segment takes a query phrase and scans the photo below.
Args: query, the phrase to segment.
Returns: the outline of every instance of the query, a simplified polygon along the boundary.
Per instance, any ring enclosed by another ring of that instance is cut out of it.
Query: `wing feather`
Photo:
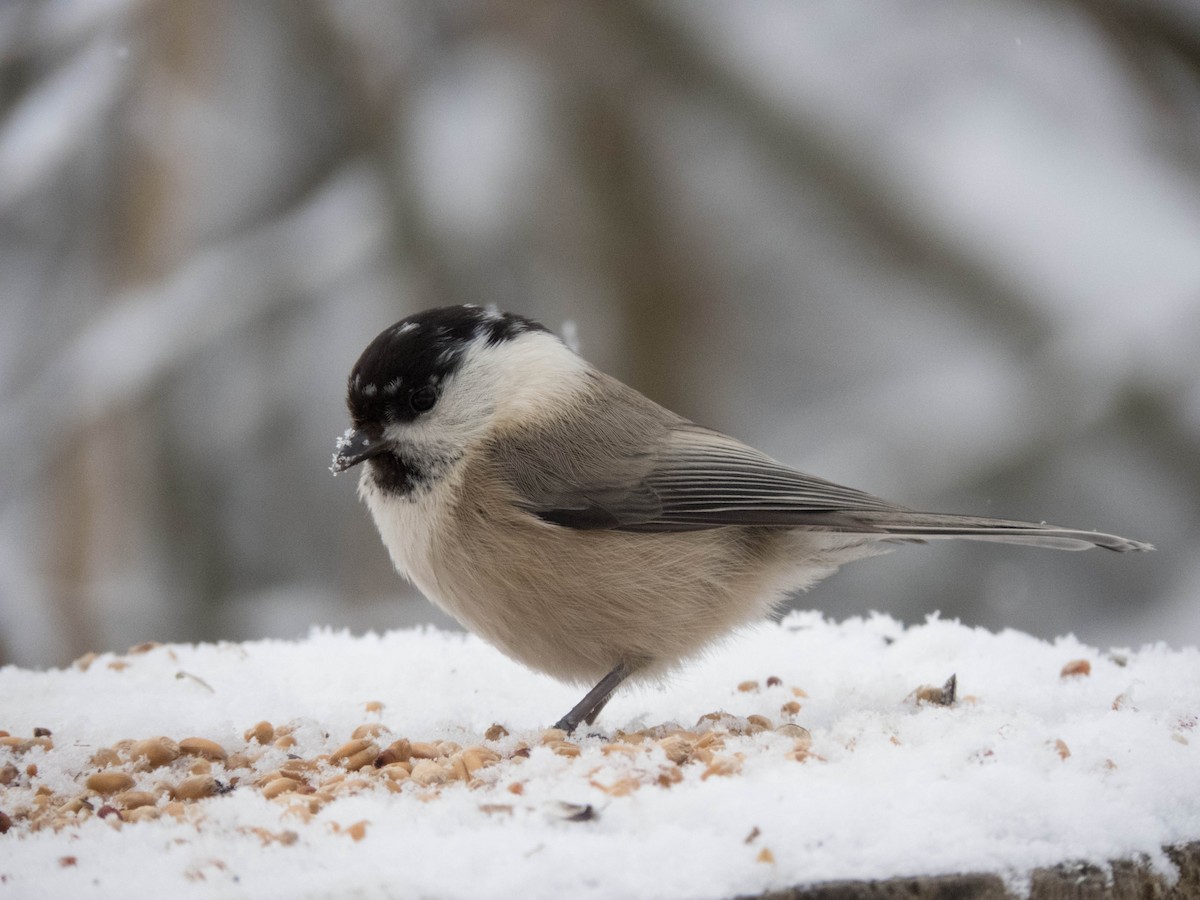
[[[1011,520],[916,512],[863,492],[798,472],[731,437],[684,420],[608,376],[593,372],[601,387],[570,416],[539,429],[506,434],[494,440],[488,451],[497,474],[511,485],[521,506],[548,523],[578,529],[611,529],[642,532],[690,531],[737,525],[787,527],[875,535],[884,540],[919,541],[940,538],[959,538],[1029,544],[1060,549],[1085,549],[1095,545],[1118,551],[1151,549],[1149,545],[1107,534]],[[608,404],[623,405],[621,417],[612,417]]]

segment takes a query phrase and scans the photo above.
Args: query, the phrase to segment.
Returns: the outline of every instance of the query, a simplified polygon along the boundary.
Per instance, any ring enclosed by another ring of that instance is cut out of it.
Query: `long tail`
[[[960,515],[897,511],[855,513],[855,518],[874,531],[886,533],[890,539],[901,540],[959,539],[1002,542],[1063,550],[1083,550],[1098,547],[1118,552],[1154,550],[1153,545],[1109,534],[1020,521]]]

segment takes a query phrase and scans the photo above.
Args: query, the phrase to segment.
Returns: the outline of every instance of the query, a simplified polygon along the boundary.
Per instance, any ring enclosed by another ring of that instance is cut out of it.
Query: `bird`
[[[525,666],[591,689],[554,726],[568,732],[590,725],[623,682],[660,677],[738,627],[771,615],[791,592],[808,589],[847,562],[887,552],[904,543],[960,538],[1070,550],[1098,547],[1119,552],[1150,550],[1152,545],[1104,533],[1013,520],[917,511],[798,471],[736,439],[679,416],[590,364],[547,328],[526,316],[472,305],[433,308],[408,316],[375,336],[350,370],[346,399],[351,425],[337,440],[331,470],[336,474],[361,466],[358,489],[397,571],[461,624]]]

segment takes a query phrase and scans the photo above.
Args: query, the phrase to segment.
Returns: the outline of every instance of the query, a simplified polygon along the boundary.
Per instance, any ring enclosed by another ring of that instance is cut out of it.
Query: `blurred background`
[[[1068,554],[986,545],[935,545],[857,563],[796,601],[839,618],[881,609],[912,623],[933,610],[990,628],[1017,627],[1046,637],[1071,632],[1100,646],[1200,642],[1200,11],[1194,0],[822,0],[734,3],[633,0],[563,4],[494,0],[428,2],[140,0],[7,0],[0,20],[0,661],[41,667],[140,642],[295,637],[317,622],[365,631],[445,619],[395,575],[350,479],[328,473],[334,438],[345,428],[344,379],[360,351],[381,328],[422,307],[463,302],[497,305],[574,332],[586,357],[681,414],[741,437],[791,465],[917,508],[1049,520],[1155,542],[1154,555]]]

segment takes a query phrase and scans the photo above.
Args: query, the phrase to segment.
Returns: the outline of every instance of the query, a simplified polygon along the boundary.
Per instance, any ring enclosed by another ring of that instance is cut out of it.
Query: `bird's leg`
[[[621,662],[602,678],[599,683],[586,694],[583,699],[556,723],[555,727],[571,734],[582,721],[591,725],[617,688],[631,673],[632,669],[627,663]]]

